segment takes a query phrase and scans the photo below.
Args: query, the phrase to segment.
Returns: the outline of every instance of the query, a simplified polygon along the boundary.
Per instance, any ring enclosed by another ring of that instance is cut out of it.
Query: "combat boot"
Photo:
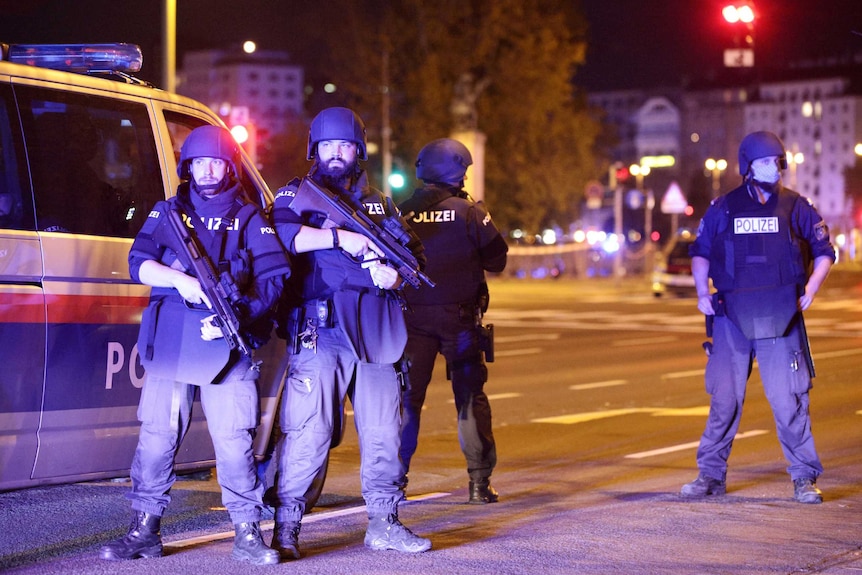
[[[279,552],[282,558],[289,559],[299,559],[301,556],[298,539],[301,527],[301,522],[282,522],[276,521],[274,527],[271,548]]]
[[[726,485],[725,481],[712,478],[700,473],[696,479],[682,486],[680,493],[681,497],[698,498],[714,495],[724,495],[726,492]]]
[[[822,492],[816,485],[816,481],[811,478],[801,478],[793,480],[794,488],[794,499],[800,503],[813,504],[820,504],[823,500]]]
[[[262,538],[258,522],[248,522],[235,524],[235,542],[232,554],[232,558],[239,561],[246,561],[256,565],[278,564],[279,560],[279,552],[268,547],[264,542]]]
[[[100,552],[101,559],[114,561],[156,557],[161,557],[163,553],[163,547],[160,535],[160,516],[139,511],[133,511],[131,523],[126,536],[113,540],[101,547]]]
[[[365,546],[375,550],[395,550],[407,553],[419,553],[431,549],[431,541],[414,534],[398,520],[397,513],[384,516],[369,517],[369,523],[364,540]]]
[[[499,499],[499,495],[495,489],[490,484],[489,480],[485,479],[486,480],[476,482],[472,481],[469,484],[469,498],[468,503],[473,504],[480,505],[497,502]]]

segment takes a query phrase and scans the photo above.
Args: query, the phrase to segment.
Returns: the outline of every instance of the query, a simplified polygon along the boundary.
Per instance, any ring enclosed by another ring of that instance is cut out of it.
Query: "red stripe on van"
[[[54,294],[47,296],[48,308],[47,322],[52,323],[108,324],[140,324],[142,310],[150,299],[145,296],[126,297],[102,295],[62,295]],[[0,323],[41,323],[45,322],[43,297],[39,294],[0,293]]]
[[[18,293],[4,293],[0,292],[0,323],[44,323],[44,300],[42,295],[37,293],[20,294]]]
[[[141,319],[141,313],[149,301],[149,297],[125,297],[101,295],[54,295],[48,296],[48,322],[52,323],[139,324]]]

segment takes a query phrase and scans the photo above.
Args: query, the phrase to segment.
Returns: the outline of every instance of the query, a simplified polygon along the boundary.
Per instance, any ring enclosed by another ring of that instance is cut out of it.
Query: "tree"
[[[384,53],[389,53],[388,82],[394,155],[411,164],[419,149],[431,139],[449,136],[454,126],[453,99],[456,89],[469,79],[476,94],[477,127],[487,135],[485,197],[500,228],[522,227],[534,232],[554,220],[567,221],[574,219],[585,185],[599,170],[593,149],[600,129],[573,82],[577,66],[585,61],[584,18],[568,4],[543,0],[498,0],[494,2],[455,0],[401,0],[380,5],[379,20],[362,20],[374,12],[349,1],[344,13],[354,20],[351,37],[339,39],[339,49],[333,48],[336,68],[345,72],[340,82],[350,91],[364,119],[370,124],[380,117]]]

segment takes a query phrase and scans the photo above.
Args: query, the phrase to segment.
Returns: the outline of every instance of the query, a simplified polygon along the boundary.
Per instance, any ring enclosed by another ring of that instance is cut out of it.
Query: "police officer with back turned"
[[[296,178],[276,194],[273,215],[278,234],[295,264],[290,289],[295,291],[296,306],[288,335],[289,373],[281,401],[281,429],[283,436],[277,450],[278,471],[275,522],[272,544],[286,558],[300,558],[298,536],[311,487],[326,464],[334,433],[340,436],[346,397],[350,397],[360,448],[360,480],[369,522],[363,543],[373,550],[396,550],[413,554],[431,549],[431,541],[413,534],[398,518],[398,505],[404,496],[400,484],[402,466],[399,457],[401,414],[400,378],[395,366],[401,359],[406,341],[406,329],[399,287],[402,281],[396,270],[379,259],[381,249],[365,235],[336,226],[320,211],[298,209],[295,203],[308,184]],[[355,211],[378,223],[400,221],[394,204],[370,186],[358,160],[367,160],[366,130],[362,121],[351,109],[338,107],[323,109],[311,122],[306,159],[314,161],[307,178],[333,193]],[[419,261],[421,244],[417,238],[413,247]]]
[[[134,279],[152,287],[150,304],[144,313],[137,345],[147,372],[138,411],[141,424],[139,439],[131,468],[132,490],[125,496],[131,501],[132,521],[126,535],[101,547],[102,559],[120,560],[162,556],[161,519],[171,499],[170,490],[176,479],[174,461],[191,422],[194,399],[198,392],[215,452],[217,478],[222,490],[222,499],[236,530],[232,558],[260,565],[278,563],[279,554],[265,545],[260,534],[263,486],[256,473],[252,444],[260,416],[258,391],[259,363],[229,344],[208,306],[213,305],[202,285],[206,278],[192,274],[195,268],[182,243],[162,231],[176,211],[182,214],[173,230],[187,228],[187,237],[196,237],[214,272],[237,288],[236,315],[249,350],[272,330],[271,312],[283,288],[283,278],[290,274],[288,259],[265,215],[245,198],[239,179],[240,157],[238,146],[225,127],[206,126],[193,129],[183,144],[177,170],[183,181],[174,197],[156,204],[134,241],[129,256],[130,275]],[[262,324],[262,332],[251,327]]]
[[[409,221],[425,247],[428,274],[438,283],[433,289],[423,285],[417,290],[405,291],[411,310],[406,314],[409,338],[405,354],[410,366],[404,396],[401,454],[405,467],[405,485],[411,460],[417,448],[421,412],[437,354],[444,355],[455,398],[460,446],[466,460],[469,479],[469,504],[495,503],[499,496],[489,482],[496,463],[496,447],[492,429],[490,404],[483,389],[488,373],[482,354],[484,334],[480,319],[489,304],[485,272],[502,272],[507,262],[507,245],[482,204],[473,202],[463,189],[467,167],[473,163],[470,152],[462,143],[452,139],[438,139],[427,144],[418,154],[415,174],[425,184],[399,206],[404,214],[413,214]]]
[[[809,308],[836,258],[826,225],[809,200],[782,186],[781,170],[786,168],[786,153],[782,141],[772,132],[761,131],[748,134],[739,146],[739,169],[743,179],[742,185],[713,201],[701,222],[696,240],[691,247],[692,269],[698,296],[698,309],[707,317],[707,332],[714,340],[704,344],[709,354],[705,376],[706,391],[711,395],[710,411],[697,453],[698,477],[681,488],[682,497],[700,497],[725,494],[727,463],[740,422],[747,384],[756,358],[766,395],[773,412],[778,438],[788,464],[796,502],[811,504],[822,503],[822,494],[815,482],[823,470],[813,440],[809,410],[809,392],[814,371],[802,313]],[[709,279],[713,282],[717,293],[710,294]]]

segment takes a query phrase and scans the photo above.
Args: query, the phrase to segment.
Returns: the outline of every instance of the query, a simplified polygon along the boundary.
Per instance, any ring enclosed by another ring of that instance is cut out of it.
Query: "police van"
[[[142,311],[147,305],[150,288],[130,281],[127,258],[132,241],[152,206],[158,201],[174,194],[178,184],[176,165],[182,143],[191,130],[205,124],[223,124],[217,115],[198,102],[154,88],[130,76],[141,68],[142,58],[139,47],[126,44],[92,45],[1,45],[0,70],[0,490],[127,476],[140,429],[136,414],[144,374],[135,344]],[[283,371],[283,343],[275,339],[258,352],[265,365],[261,385],[263,423],[256,451],[264,453]],[[214,454],[200,406],[177,459],[177,471],[193,471],[214,466]],[[271,192],[247,156],[243,155],[243,184],[261,207],[271,203]]]

